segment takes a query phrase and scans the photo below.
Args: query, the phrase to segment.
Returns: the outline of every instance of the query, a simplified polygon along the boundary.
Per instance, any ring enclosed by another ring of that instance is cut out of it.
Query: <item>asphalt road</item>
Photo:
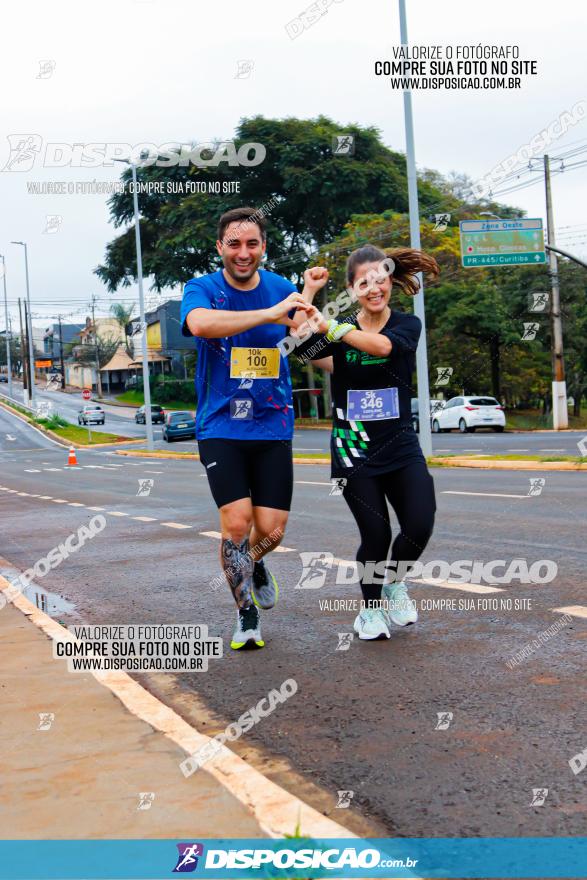
[[[477,454],[537,454],[541,456],[558,455],[579,455],[578,442],[583,439],[587,440],[587,431],[572,431],[558,432],[548,431],[508,432],[496,434],[489,430],[481,430],[472,434],[460,435],[457,431],[431,437],[434,454],[472,453]],[[105,426],[91,425],[91,431],[115,433],[132,438],[146,438],[146,428],[142,425],[137,425],[134,420],[135,409],[131,407],[119,407],[102,404],[106,414]],[[50,402],[54,410],[73,423],[77,425],[77,414],[83,403],[80,395],[43,390],[38,386],[37,393],[38,399]],[[330,431],[322,429],[300,428],[294,433],[294,451],[302,453],[329,452]],[[162,425],[153,425],[155,448],[168,448],[162,439]],[[182,440],[181,450],[197,451],[197,443]],[[17,399],[22,401],[22,386],[14,384]],[[0,392],[6,393],[5,388],[0,386]]]
[[[423,560],[553,560],[559,571],[552,583],[500,585],[492,594],[473,584],[463,590],[416,582],[411,591],[416,600],[464,600],[465,607],[422,610],[417,626],[395,631],[390,642],[346,642],[356,612],[335,609],[334,600],[359,598],[356,584],[335,585],[336,565],[324,568],[324,585],[315,589],[297,588],[303,570],[299,552],[330,553],[343,560],[353,559],[358,535],[342,497],[332,496],[326,466],[296,466],[294,506],[282,552],[272,554],[270,563],[283,589],[278,607],[262,616],[266,650],[234,654],[227,648],[236,613],[228,589],[212,587],[218,572],[218,526],[203,470],[197,462],[135,460],[104,451],[79,451],[79,469],[66,469],[66,451],[0,410],[0,504],[3,513],[2,572],[9,576],[30,566],[100,510],[108,521],[104,531],[30,588],[29,596],[65,622],[128,623],[204,623],[225,640],[226,656],[201,674],[141,676],[142,682],[206,732],[220,730],[289,677],[297,680],[299,692],[240,739],[233,747],[267,774],[348,826],[373,829],[383,836],[573,836],[585,832],[585,774],[574,775],[568,761],[585,748],[585,655],[587,620],[573,614],[553,637],[542,637],[529,657],[510,669],[506,662],[564,617],[560,607],[586,606],[584,580],[587,549],[584,538],[585,474],[434,470],[438,507],[436,530]],[[350,809],[336,809],[337,791],[353,791]],[[529,806],[537,788],[549,790],[544,805]],[[546,480],[539,495],[527,495],[533,477]],[[149,495],[137,495],[143,480],[152,480]]]

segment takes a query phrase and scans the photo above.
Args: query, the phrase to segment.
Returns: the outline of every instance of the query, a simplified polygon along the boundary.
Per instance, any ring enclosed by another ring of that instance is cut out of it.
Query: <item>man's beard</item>
[[[261,264],[261,258],[257,258],[246,270],[243,269],[238,270],[235,264],[228,261],[224,262],[224,267],[230,277],[239,282],[248,282],[254,275]],[[246,275],[242,273],[246,271]]]

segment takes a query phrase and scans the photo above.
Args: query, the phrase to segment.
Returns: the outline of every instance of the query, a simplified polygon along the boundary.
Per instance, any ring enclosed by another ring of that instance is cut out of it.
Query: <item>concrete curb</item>
[[[200,457],[198,453],[176,453],[165,451],[127,450],[116,450],[116,454],[125,456],[182,460],[195,460],[199,461]],[[320,460],[302,458],[294,457],[293,464],[317,464],[326,465],[330,464],[330,456]]]
[[[264,776],[227,747],[223,747],[220,753],[196,772],[207,772],[239,801],[246,806],[267,836],[279,839],[292,834],[299,823],[303,834],[318,838],[357,838],[355,834],[317,811]],[[211,738],[199,732],[124,672],[91,672],[92,676],[122,702],[128,711],[170,739],[189,755],[211,742]],[[13,597],[12,604],[52,640],[70,641],[74,638],[67,629],[38,608],[21,594]],[[0,575],[0,593],[11,589],[11,583]]]
[[[543,462],[531,460],[510,460],[453,458],[445,459],[436,457],[428,462],[429,467],[441,466],[446,467],[463,467],[502,470],[578,471],[587,470],[587,464],[582,464],[564,461],[560,462]],[[199,453],[176,453],[164,451],[126,450],[116,450],[114,454],[135,457],[183,460],[199,460]],[[316,465],[330,465],[330,458],[318,459],[312,459],[300,457],[293,457],[293,464]]]
[[[429,466],[440,465],[444,466],[488,469],[505,470],[529,470],[552,471],[578,471],[587,470],[587,465],[568,461],[559,461],[547,462],[536,460],[512,460],[455,458],[445,459],[437,457],[428,462]]]

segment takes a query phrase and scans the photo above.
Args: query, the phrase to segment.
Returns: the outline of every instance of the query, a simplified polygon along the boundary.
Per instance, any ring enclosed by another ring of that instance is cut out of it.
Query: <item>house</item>
[[[66,379],[66,384],[74,387],[85,388],[91,388],[99,393],[102,393],[101,370],[98,374],[95,362],[96,337],[109,342],[118,342],[121,346],[125,339],[123,329],[114,317],[102,317],[96,318],[94,323],[89,316],[74,340],[71,355],[65,365]],[[83,362],[79,362],[83,356]]]
[[[169,373],[178,378],[186,378],[185,356],[195,350],[195,339],[182,336],[180,319],[181,299],[171,299],[144,315],[147,328],[147,344],[149,368],[150,374]],[[141,340],[139,319],[135,319],[128,324],[126,329],[127,335],[132,337],[135,360],[134,366],[141,367]]]

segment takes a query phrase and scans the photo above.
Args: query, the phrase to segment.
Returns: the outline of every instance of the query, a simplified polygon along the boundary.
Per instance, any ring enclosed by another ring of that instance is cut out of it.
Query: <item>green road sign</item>
[[[544,244],[544,236],[542,219],[531,219],[521,218],[513,220],[472,220],[460,222],[461,257],[463,267],[503,266],[521,264],[542,264],[547,262]]]

